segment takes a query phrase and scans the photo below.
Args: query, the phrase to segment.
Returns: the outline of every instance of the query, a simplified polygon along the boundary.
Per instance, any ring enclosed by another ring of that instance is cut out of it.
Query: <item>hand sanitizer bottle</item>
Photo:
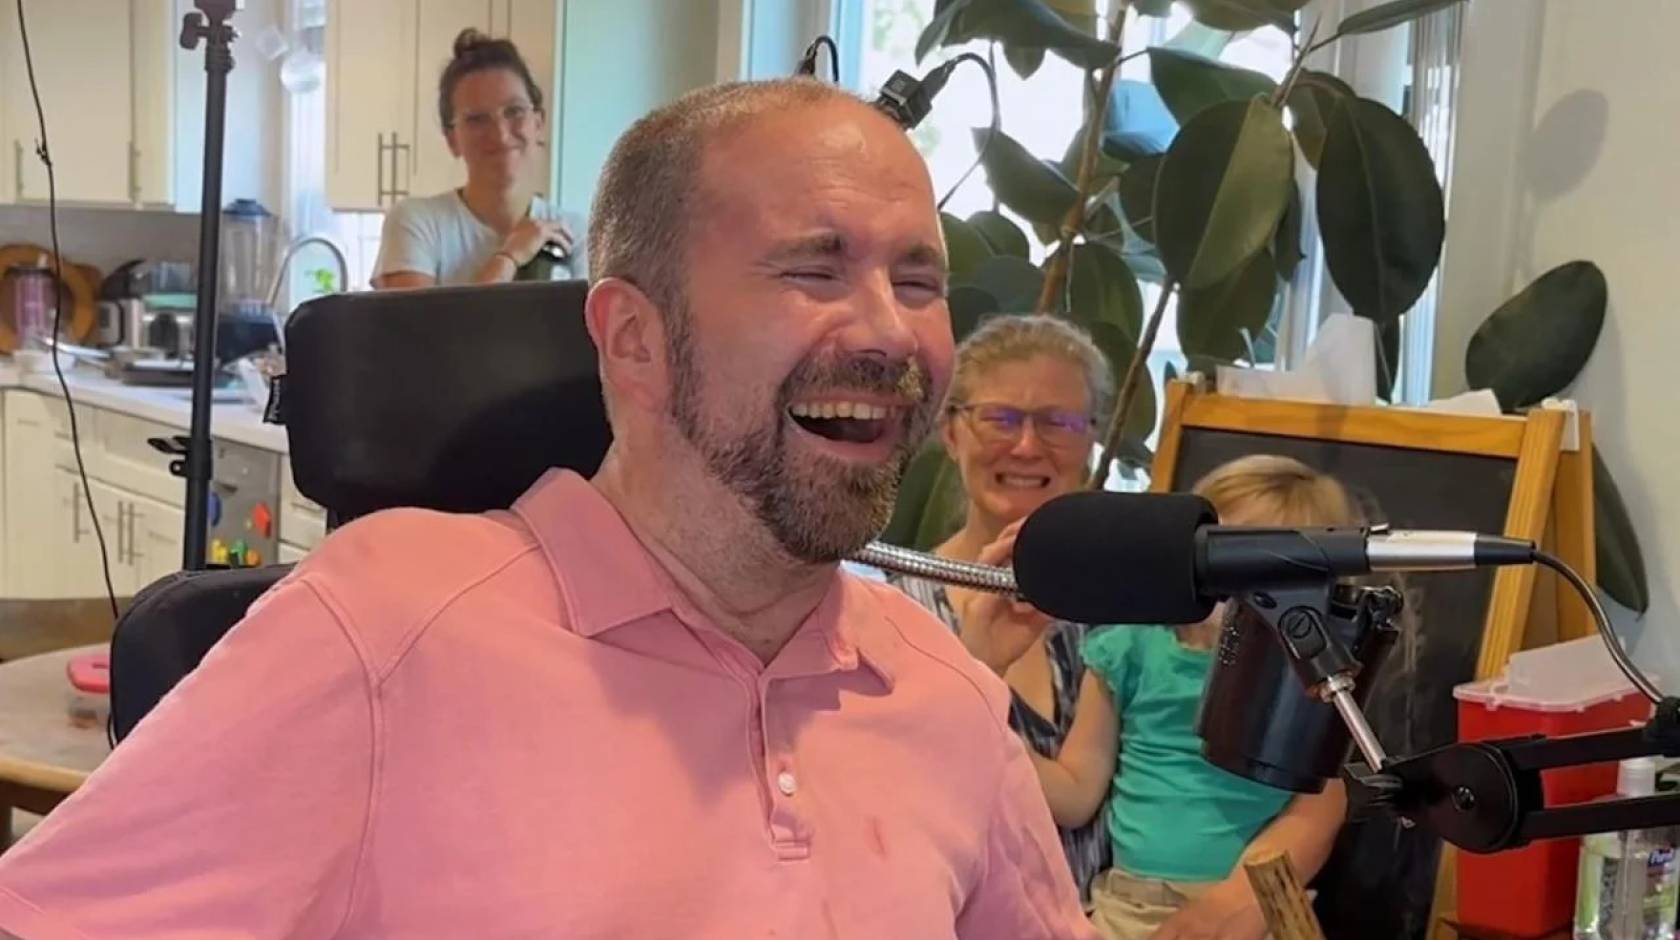
[[[1574,940],[1674,940],[1680,887],[1674,828],[1591,834],[1582,839],[1574,932]],[[1652,757],[1638,757],[1620,762],[1616,798],[1651,796],[1655,793],[1656,764]]]

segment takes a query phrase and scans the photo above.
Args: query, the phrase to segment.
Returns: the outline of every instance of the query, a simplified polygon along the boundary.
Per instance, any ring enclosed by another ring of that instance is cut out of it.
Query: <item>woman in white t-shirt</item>
[[[379,290],[512,281],[549,244],[548,257],[559,255],[560,276],[585,277],[586,265],[583,221],[536,196],[531,184],[533,163],[546,159],[542,143],[546,119],[541,91],[513,43],[468,28],[456,38],[452,59],[440,75],[438,108],[442,129],[452,153],[464,162],[468,177],[465,186],[442,194],[405,199],[388,212],[372,282]]]

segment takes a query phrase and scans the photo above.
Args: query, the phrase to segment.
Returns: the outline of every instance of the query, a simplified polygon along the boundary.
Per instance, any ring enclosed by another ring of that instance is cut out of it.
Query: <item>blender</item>
[[[254,199],[236,199],[224,208],[221,221],[216,354],[218,362],[227,363],[254,352],[262,351],[279,341],[273,312],[267,300],[277,254],[278,219]]]

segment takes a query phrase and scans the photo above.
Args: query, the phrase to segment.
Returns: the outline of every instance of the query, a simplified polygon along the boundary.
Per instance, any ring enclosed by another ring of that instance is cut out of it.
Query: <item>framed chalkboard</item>
[[[1152,488],[1186,491],[1204,474],[1235,458],[1264,452],[1293,457],[1342,481],[1371,521],[1399,528],[1475,530],[1546,542],[1567,561],[1592,577],[1590,463],[1562,451],[1566,427],[1573,432],[1574,453],[1591,453],[1578,438],[1591,430],[1585,416],[1563,410],[1537,409],[1522,417],[1480,417],[1398,408],[1357,407],[1234,398],[1204,392],[1188,381],[1170,384]],[[1497,674],[1523,641],[1537,580],[1532,567],[1407,575],[1401,586],[1408,606],[1402,635],[1372,691],[1367,717],[1391,753],[1412,754],[1456,740],[1455,685]],[[1317,881],[1319,914],[1329,938],[1423,938],[1428,932],[1441,852],[1439,839],[1385,819],[1347,825]],[[1584,610],[1559,609],[1558,632],[1568,637],[1592,630]],[[1549,605],[1557,595],[1546,591],[1540,599]]]

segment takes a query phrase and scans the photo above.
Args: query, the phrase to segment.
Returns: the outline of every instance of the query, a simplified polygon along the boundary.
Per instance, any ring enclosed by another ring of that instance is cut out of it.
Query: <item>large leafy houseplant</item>
[[[1127,11],[1151,18],[1169,15],[1173,0],[1112,0],[1100,15],[1094,0],[939,0],[915,47],[918,61],[943,48],[983,40],[1025,79],[1053,54],[1084,70],[1082,119],[1060,159],[1042,159],[995,126],[974,131],[995,206],[967,217],[942,214],[952,274],[949,308],[959,340],[990,314],[1035,312],[1066,316],[1087,328],[1122,380],[1116,407],[1104,432],[1094,482],[1101,486],[1111,465],[1147,470],[1156,415],[1154,379],[1146,367],[1169,303],[1177,297],[1178,339],[1193,368],[1230,361],[1269,362],[1275,314],[1303,256],[1301,178],[1312,179],[1325,268],[1354,312],[1376,324],[1378,373],[1390,377],[1398,355],[1399,319],[1421,297],[1438,267],[1445,232],[1444,199],[1429,152],[1410,124],[1383,104],[1360,96],[1336,76],[1306,68],[1308,55],[1351,36],[1386,30],[1464,0],[1392,0],[1327,24],[1301,25],[1307,0],[1182,0],[1196,24],[1165,45],[1122,56]],[[1526,321],[1543,317],[1582,332],[1603,317],[1603,300],[1573,282],[1543,278],[1491,318],[1472,350],[1471,382],[1483,384],[1478,369],[1527,377],[1507,407],[1529,405],[1565,386],[1582,364],[1525,332]],[[958,522],[962,503],[955,466],[934,446],[914,461],[885,540],[925,548],[951,534]],[[1217,60],[1233,32],[1277,28],[1293,36],[1294,61],[1282,81]],[[1606,537],[1601,510],[1601,544],[1626,563],[1605,584],[1621,603],[1643,610],[1643,574],[1629,527]],[[1151,81],[1120,79],[1124,60],[1147,56]],[[1156,285],[1153,308],[1145,312],[1143,282]],[[1613,500],[1615,487],[1601,471],[1602,488]]]

